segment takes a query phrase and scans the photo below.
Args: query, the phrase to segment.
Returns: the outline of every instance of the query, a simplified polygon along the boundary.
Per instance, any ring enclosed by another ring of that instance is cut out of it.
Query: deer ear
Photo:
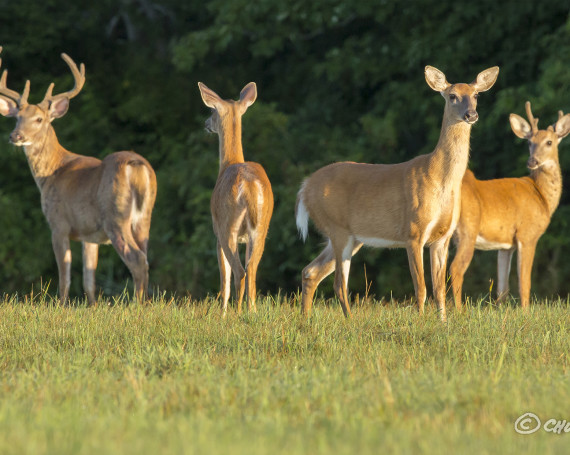
[[[559,141],[565,137],[570,133],[570,114],[566,114],[560,118],[559,119],[554,126],[554,130],[557,135],[559,139]]]
[[[18,106],[16,102],[9,98],[0,95],[0,114],[6,117],[15,117],[18,112]]]
[[[442,92],[446,90],[450,85],[446,80],[444,73],[434,67],[428,65],[425,68],[425,77],[426,81],[431,88],[435,91]]]
[[[254,103],[257,97],[257,90],[255,82],[250,82],[244,87],[240,93],[240,104],[243,109],[243,113],[251,105]]]
[[[208,88],[204,83],[198,82],[198,86],[201,94],[202,99],[205,105],[213,109],[218,109],[222,103],[222,99],[212,90]]]
[[[511,113],[509,119],[514,134],[520,138],[529,140],[532,136],[532,132],[530,124],[524,119],[518,115]]]
[[[499,67],[495,66],[483,71],[479,73],[475,81],[470,84],[479,92],[483,92],[489,90],[493,86],[497,79],[499,72]]]
[[[57,118],[60,118],[66,114],[68,110],[69,106],[69,99],[66,97],[61,97],[63,98],[56,99],[50,102],[49,109],[49,117],[51,121]]]

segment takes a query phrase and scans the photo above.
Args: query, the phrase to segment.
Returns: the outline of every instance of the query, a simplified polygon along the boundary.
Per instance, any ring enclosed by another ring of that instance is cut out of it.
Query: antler
[[[527,116],[531,126],[531,131],[533,135],[537,133],[538,131],[538,118],[535,119],[531,111],[531,105],[530,101],[526,101],[525,105]]]
[[[4,70],[0,79],[0,93],[10,98],[17,103],[20,108],[26,105],[28,98],[30,90],[30,82],[28,79],[26,82],[23,93],[21,95],[17,92],[13,90],[7,88],[6,82],[7,80],[8,71]],[[0,45],[0,53],[2,52],[2,48]],[[0,68],[2,61],[0,57]]]
[[[71,58],[66,54],[62,52],[61,56],[68,65],[74,77],[75,83],[74,88],[66,92],[60,93],[62,94],[52,95],[54,85],[53,81],[49,86],[43,100],[40,104],[45,103],[43,104],[62,98],[66,98],[70,99],[76,96],[81,90],[85,82],[85,67],[83,63],[80,64],[80,70]]]

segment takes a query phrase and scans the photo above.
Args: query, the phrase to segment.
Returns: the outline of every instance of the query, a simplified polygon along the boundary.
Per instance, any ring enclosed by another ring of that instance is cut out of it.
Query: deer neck
[[[230,165],[244,162],[244,158],[242,144],[242,139],[241,118],[234,118],[229,122],[228,122],[223,126],[219,135],[219,164],[220,162],[219,176]]]
[[[24,146],[24,150],[34,179],[41,192],[45,183],[57,170],[62,164],[66,156],[71,154],[59,144],[55,131],[50,124],[48,130],[41,140],[33,144]]]
[[[530,175],[534,182],[536,187],[543,199],[549,214],[552,216],[558,205],[561,197],[562,187],[562,175],[558,161],[552,161],[539,167],[538,169],[532,170]]]
[[[441,182],[442,188],[454,188],[460,186],[468,164],[471,125],[462,121],[450,121],[445,112],[439,140],[429,159],[429,171],[435,179]]]

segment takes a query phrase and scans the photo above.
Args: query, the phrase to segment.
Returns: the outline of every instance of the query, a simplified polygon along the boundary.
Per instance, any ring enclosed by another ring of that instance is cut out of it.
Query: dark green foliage
[[[133,149],[148,158],[158,172],[159,190],[151,233],[150,258],[152,285],[163,290],[200,297],[218,291],[218,271],[208,203],[218,171],[217,137],[205,133],[202,125],[208,114],[200,98],[196,81],[202,81],[226,98],[234,98],[248,81],[258,82],[258,100],[243,118],[245,159],[260,162],[266,169],[275,193],[275,211],[259,273],[259,290],[294,292],[300,285],[300,270],[319,252],[321,237],[312,229],[307,245],[298,240],[294,220],[295,197],[302,179],[324,164],[341,160],[395,163],[432,150],[438,138],[444,101],[426,85],[422,70],[427,63],[444,71],[450,82],[469,82],[483,69],[499,64],[501,70],[497,84],[480,98],[480,119],[472,134],[471,167],[480,178],[526,175],[527,145],[510,132],[508,113],[524,114],[524,102],[529,98],[542,127],[555,122],[558,109],[570,111],[570,24],[567,1],[555,0],[548,3],[486,0],[464,4],[427,0],[413,2],[324,0],[313,2],[291,0],[182,2],[138,0],[104,1],[85,7],[78,2],[22,0],[2,3],[3,68],[10,68],[9,87],[21,89],[26,78],[32,79],[31,101],[40,100],[50,80],[56,81],[56,91],[69,88],[72,77],[58,54],[65,52],[87,65],[87,84],[65,118],[54,123],[61,143],[74,152],[102,157],[115,150]],[[0,291],[27,291],[42,279],[55,289],[56,268],[51,249],[49,231],[41,213],[38,191],[32,180],[23,153],[6,143],[14,121],[0,118],[0,166]],[[539,246],[534,270],[533,291],[543,296],[569,292],[570,266],[563,259],[570,251],[566,232],[570,217],[570,197],[565,190],[560,207]],[[410,296],[413,290],[404,251],[362,251],[353,262],[350,288],[356,293],[365,293],[364,263],[371,293],[388,298]],[[111,248],[102,248],[97,280],[106,292],[119,292],[130,275]],[[486,293],[495,274],[495,253],[477,253],[467,274],[465,291]],[[80,294],[80,249],[74,249],[73,292]],[[562,142],[560,157],[563,170],[570,170],[569,145]]]

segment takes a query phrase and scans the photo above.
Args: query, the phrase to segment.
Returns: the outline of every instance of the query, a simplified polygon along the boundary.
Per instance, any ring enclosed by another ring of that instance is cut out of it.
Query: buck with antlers
[[[530,176],[519,178],[507,178],[484,181],[477,180],[471,171],[467,171],[463,180],[461,198],[461,214],[454,237],[457,247],[457,252],[450,268],[453,291],[456,307],[461,309],[462,287],[465,273],[472,259],[475,250],[499,250],[497,263],[498,279],[497,293],[500,301],[509,291],[508,279],[513,252],[517,249],[519,291],[522,308],[528,308],[531,283],[531,272],[537,242],[547,228],[560,200],[562,188],[562,178],[558,155],[558,145],[563,138],[570,133],[570,114],[563,115],[560,110],[558,121],[544,130],[538,130],[538,119],[533,118],[530,102],[526,101],[526,111],[529,122],[515,114],[510,114],[510,124],[515,135],[528,141],[530,154],[527,165],[531,172]]]
[[[319,283],[334,270],[335,274],[334,288],[346,316],[351,316],[347,288],[351,257],[364,245],[376,247],[406,248],[419,311],[423,314],[426,295],[423,264],[423,250],[425,245],[429,245],[434,293],[442,321],[446,320],[445,298],[446,294],[445,277],[449,241],[459,218],[461,181],[467,167],[471,126],[479,119],[476,110],[478,93],[491,89],[498,75],[498,66],[482,71],[473,83],[448,84],[444,73],[428,65],[424,70],[427,84],[445,98],[445,106],[440,137],[434,151],[403,163],[388,165],[345,162],[332,164],[320,169],[305,180],[298,194],[296,210],[296,222],[303,239],[307,237],[309,216],[329,241],[323,252],[302,271],[302,309],[309,316],[314,294]]]
[[[205,121],[206,131],[217,133],[219,137],[219,173],[211,199],[211,209],[214,231],[217,238],[217,251],[221,285],[222,308],[225,315],[230,294],[231,273],[233,273],[238,309],[240,313],[247,277],[247,310],[256,311],[256,276],[258,265],[262,256],[269,225],[273,210],[273,195],[270,182],[262,166],[257,163],[244,161],[241,135],[242,137],[241,117],[256,99],[257,95],[256,84],[251,82],[242,89],[239,101],[223,100],[203,83],[198,83],[203,103],[212,109],[212,115]],[[246,271],[242,266],[238,249],[238,243],[246,243]]]
[[[69,56],[62,54],[74,77],[75,85],[72,90],[56,95],[52,94],[54,83],[50,84],[43,101],[36,105],[28,104],[30,84],[27,80],[22,94],[6,88],[7,71],[3,72],[0,82],[0,113],[4,116],[17,118],[17,125],[10,135],[10,140],[14,145],[23,147],[33,176],[41,194],[42,209],[52,232],[52,243],[59,271],[59,295],[62,302],[67,302],[70,283],[71,254],[70,240],[82,241],[83,263],[83,284],[90,304],[95,303],[95,270],[97,265],[99,244],[112,243],[114,247],[131,272],[134,282],[135,297],[142,299],[146,293],[148,285],[148,273],[147,250],[152,211],[156,195],[156,176],[150,164],[138,154],[126,151],[113,153],[102,160],[69,152],[60,145],[51,122],[67,113],[70,99],[80,93],[85,81],[85,69],[83,64],[78,68]]]

